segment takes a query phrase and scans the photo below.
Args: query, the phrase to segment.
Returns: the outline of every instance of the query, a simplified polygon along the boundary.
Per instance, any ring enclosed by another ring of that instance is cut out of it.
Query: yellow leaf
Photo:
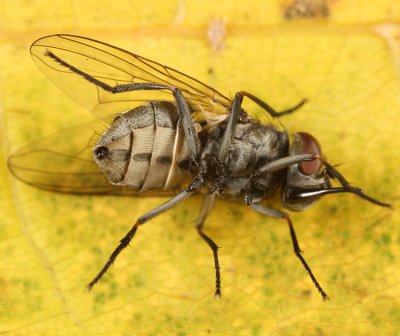
[[[89,294],[84,287],[101,267],[118,242],[141,214],[163,202],[166,198],[81,197],[48,193],[22,184],[11,176],[5,165],[8,155],[22,145],[66,127],[90,120],[92,115],[73,103],[38,71],[29,56],[29,46],[36,38],[53,33],[75,33],[110,43],[179,69],[228,94],[243,90],[253,93],[280,111],[307,97],[309,103],[293,115],[280,120],[289,132],[308,131],[318,138],[326,155],[355,186],[361,187],[370,195],[398,207],[399,191],[399,97],[400,43],[400,5],[377,1],[246,1],[105,1],[67,2],[55,5],[46,0],[34,4],[3,1],[0,22],[1,135],[0,172],[0,335],[92,335],[107,334],[178,335],[191,334],[314,335],[395,334],[399,325],[400,234],[398,212],[372,205],[352,195],[327,196],[309,210],[291,215],[306,259],[331,300],[324,303],[292,250],[289,233],[284,222],[259,216],[240,203],[218,202],[206,223],[206,231],[220,247],[223,298],[214,300],[214,272],[211,252],[192,227],[202,198],[194,198],[141,227],[130,247],[123,252],[104,279]],[[245,107],[256,112],[257,107],[247,102]]]

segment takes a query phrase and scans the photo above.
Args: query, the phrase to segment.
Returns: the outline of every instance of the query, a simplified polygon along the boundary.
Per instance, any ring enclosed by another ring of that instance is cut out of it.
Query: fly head
[[[301,211],[310,206],[321,197],[325,195],[337,193],[351,193],[355,194],[363,199],[380,206],[391,207],[390,205],[379,201],[365,194],[362,189],[351,186],[349,182],[332,166],[325,160],[321,147],[316,139],[311,135],[305,132],[294,133],[292,144],[289,155],[294,156],[304,154],[311,154],[316,155],[318,159],[306,161],[288,167],[285,185],[283,189],[282,200],[283,206],[293,211]],[[339,187],[332,187],[332,180],[337,180],[341,186]]]
[[[318,192],[322,190],[328,190],[331,186],[330,179],[323,167],[321,161],[317,160],[305,161],[299,164],[295,164],[290,166],[287,171],[286,182],[284,186],[283,196],[283,205],[287,208],[294,211],[301,211],[312,205],[319,197]],[[288,155],[293,156],[303,154],[314,154],[323,157],[321,148],[317,140],[310,134],[303,132],[293,134],[293,141]]]

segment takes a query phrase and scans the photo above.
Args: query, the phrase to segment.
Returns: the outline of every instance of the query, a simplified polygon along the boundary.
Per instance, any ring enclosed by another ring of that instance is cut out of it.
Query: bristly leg
[[[302,255],[302,252],[299,246],[295,231],[291,220],[289,216],[287,216],[286,219],[288,223],[292,241],[293,246],[295,254],[300,260],[304,267],[308,273],[314,284],[321,295],[323,300],[325,301],[330,300],[328,296],[322,288],[317,280],[314,275],[311,269],[306,262]]]
[[[216,282],[215,297],[220,299],[221,295],[221,283],[220,268],[218,254],[218,250],[219,248],[212,239],[205,234],[203,233],[201,228],[197,228],[197,231],[199,234],[208,245],[211,249],[213,253],[215,267],[216,277]]]
[[[299,259],[309,275],[315,286],[321,295],[324,301],[330,300],[328,296],[322,288],[305,260],[302,255],[302,252],[299,246],[295,231],[291,220],[288,214],[283,212],[265,207],[259,204],[249,204],[252,209],[264,215],[277,218],[285,219],[288,222],[293,248],[296,255]]]
[[[87,285],[87,289],[90,291],[95,284],[100,280],[107,271],[109,268],[113,263],[117,257],[122,251],[122,250],[126,248],[132,240],[135,235],[138,228],[140,224],[139,222],[136,222],[134,226],[132,228],[126,235],[123,239],[121,239],[119,244],[115,250],[113,252],[104,266],[95,278]]]
[[[127,247],[134,237],[137,230],[139,226],[145,223],[151,219],[170,209],[176,205],[180,203],[192,195],[202,187],[206,182],[203,176],[197,176],[192,182],[186,190],[180,193],[168,201],[157,207],[149,211],[138,219],[134,225],[131,229],[120,242],[116,249],[113,252],[104,266],[98,274],[87,286],[88,290],[91,290],[94,285],[99,281],[108,270],[120,253]]]
[[[379,206],[386,207],[391,209],[393,208],[390,204],[382,202],[371,197],[365,194],[362,189],[356,187],[352,187],[348,181],[344,178],[344,176],[325,160],[321,159],[321,161],[325,166],[328,174],[334,178],[338,180],[345,190],[351,193],[355,194],[363,199],[368,201]]]
[[[215,243],[215,242],[202,231],[204,224],[205,220],[210,212],[213,206],[215,199],[216,192],[210,192],[205,195],[201,208],[199,215],[196,221],[196,228],[198,233],[211,249],[213,253],[214,263],[215,267],[216,277],[215,298],[220,298],[222,294],[221,293],[221,280],[219,260],[218,255],[218,251],[219,247]]]
[[[71,65],[60,58],[49,50],[46,50],[45,55],[51,58],[56,62],[90,82],[108,92],[115,94],[134,91],[149,90],[169,90],[173,95],[177,104],[179,115],[181,119],[186,141],[190,154],[191,160],[197,165],[196,159],[199,154],[198,149],[196,146],[196,132],[192,121],[190,108],[182,92],[177,88],[173,86],[168,86],[163,84],[153,83],[136,83],[120,84],[113,86],[108,85],[107,83],[100,80]]]
[[[254,95],[246,91],[240,91],[236,94],[243,97],[247,97],[258,105],[271,115],[273,117],[278,118],[285,115],[290,114],[294,112],[303,106],[307,101],[307,99],[305,99],[301,100],[298,104],[288,109],[279,112],[274,109],[269,105]]]

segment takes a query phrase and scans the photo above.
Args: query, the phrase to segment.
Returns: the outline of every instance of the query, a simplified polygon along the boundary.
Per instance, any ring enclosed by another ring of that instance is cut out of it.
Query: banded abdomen
[[[189,154],[183,131],[180,125],[177,107],[174,103],[165,101],[154,101],[147,104],[133,109],[118,116],[104,134],[100,137],[93,150],[95,160],[112,184],[128,187],[136,191],[161,190],[177,190],[186,180],[189,173],[187,169],[189,160]],[[201,146],[198,138],[196,146]]]

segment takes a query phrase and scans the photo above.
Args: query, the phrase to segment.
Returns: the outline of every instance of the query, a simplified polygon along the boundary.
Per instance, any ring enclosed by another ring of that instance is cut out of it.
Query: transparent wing
[[[19,149],[10,156],[8,160],[8,166],[13,175],[23,182],[38,188],[50,191],[73,194],[100,194],[123,195],[135,195],[136,193],[126,188],[120,187],[110,184],[106,177],[99,169],[95,163],[92,156],[92,148],[103,130],[107,127],[108,123],[102,119],[92,123],[66,129],[57,133],[39,140]],[[151,195],[169,195],[163,191],[156,193],[148,193]]]
[[[104,82],[111,86],[130,83],[157,83],[179,88],[183,93],[195,115],[205,114],[214,115],[226,115],[231,104],[231,100],[207,85],[191,77],[171,68],[116,47],[88,38],[70,35],[52,35],[39,39],[31,45],[31,55],[38,66],[48,78],[75,101],[100,116],[119,113],[140,105],[149,100],[174,100],[170,90],[150,91],[137,91],[112,94],[87,81],[67,68],[46,55],[49,51],[64,61],[95,78]]]

